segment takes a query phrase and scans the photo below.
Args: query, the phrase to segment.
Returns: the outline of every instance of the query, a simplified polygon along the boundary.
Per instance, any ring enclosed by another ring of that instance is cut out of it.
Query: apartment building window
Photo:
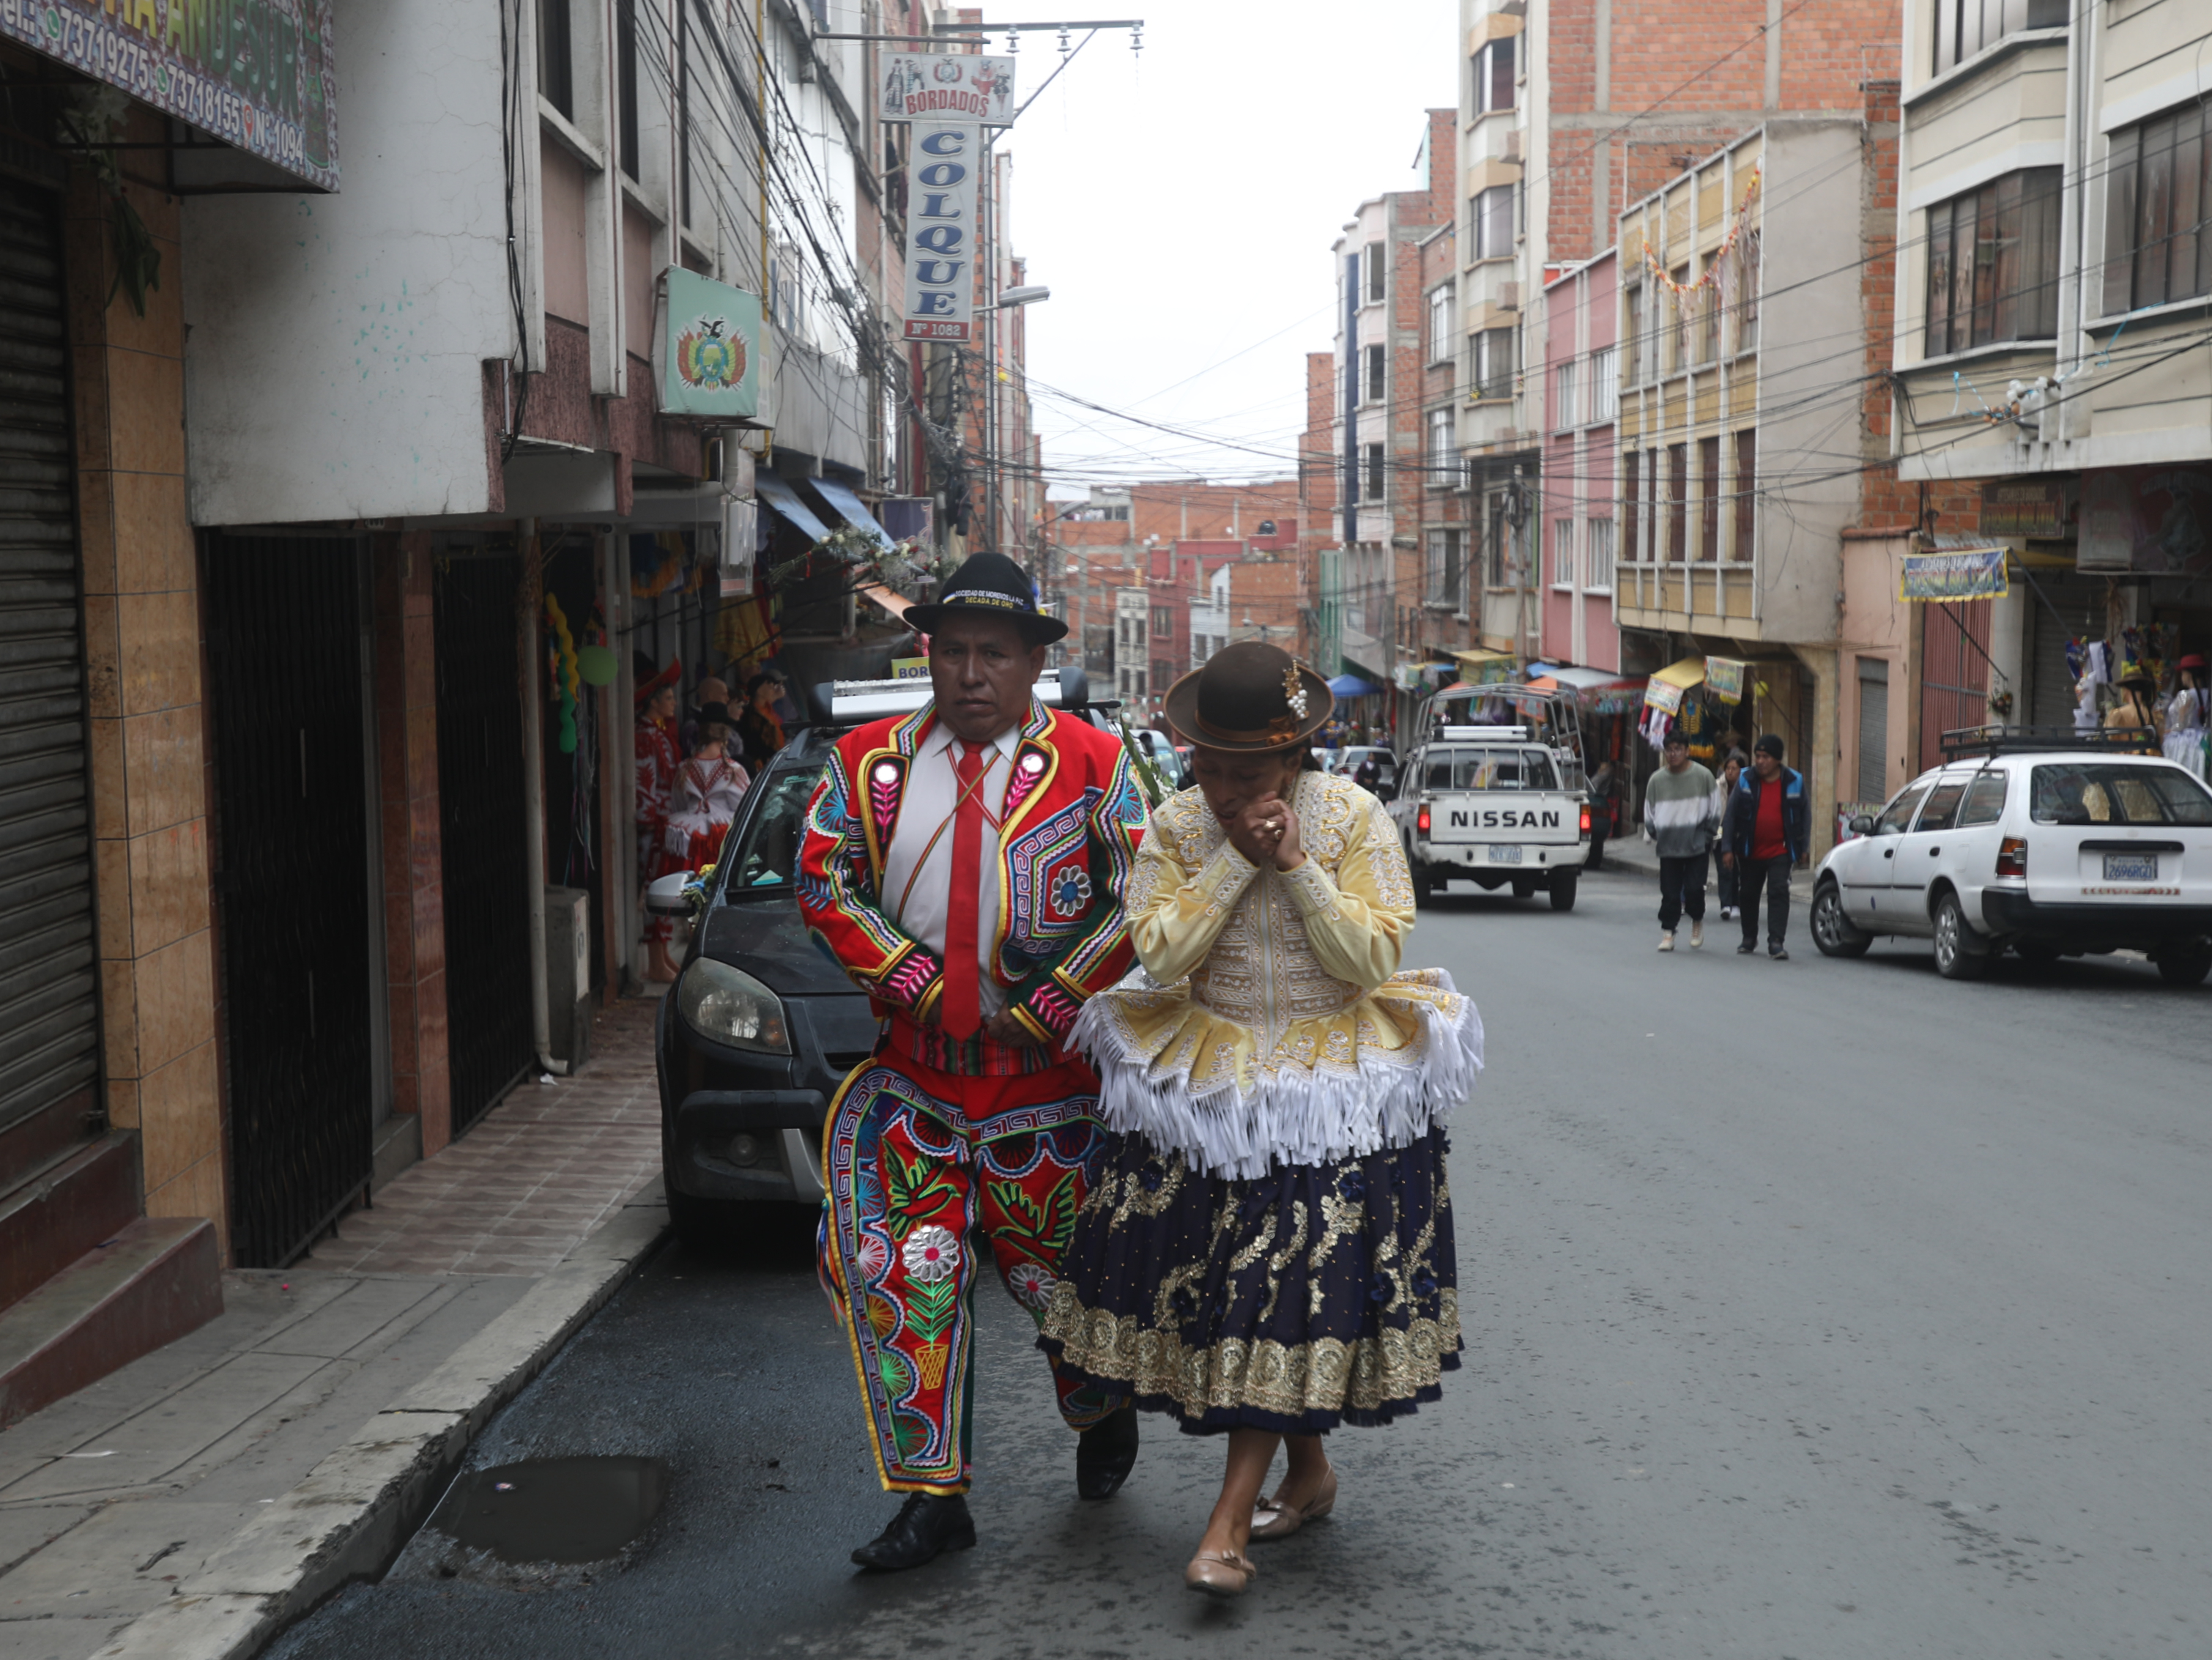
[[[1630,285],[1625,291],[1621,323],[1627,346],[1630,384],[1643,385],[1650,378],[1649,331],[1644,312],[1645,291],[1641,283]]]
[[[1937,0],[1936,9],[1935,68],[1937,74],[1972,58],[2010,34],[2022,30],[2065,27],[2068,21],[2068,0]]]
[[[1474,395],[1480,398],[1504,398],[1511,396],[1516,331],[1510,327],[1481,330],[1470,337],[1474,359],[1473,377]]]
[[[1385,245],[1380,241],[1365,244],[1363,252],[1365,299],[1368,303],[1380,302],[1387,297],[1387,271],[1385,258]]]
[[[1743,241],[1741,296],[1736,309],[1736,333],[1735,350],[1739,352],[1755,350],[1758,345],[1761,244],[1760,233],[1755,229],[1747,231]]]
[[[1451,361],[1456,333],[1453,285],[1447,283],[1432,290],[1428,298],[1429,361],[1432,363],[1444,363]]]
[[[1483,191],[1470,198],[1469,210],[1474,244],[1474,258],[1480,260],[1510,258],[1514,251],[1515,186],[1503,184]]]
[[[1458,607],[1462,604],[1460,531],[1455,528],[1432,529],[1427,532],[1425,599],[1432,603]]]
[[[1680,292],[1687,285],[1690,276],[1689,266],[1686,264],[1676,268],[1671,276],[1675,287],[1663,302],[1671,313],[1671,319],[1666,330],[1668,344],[1668,373],[1679,372],[1688,367],[1690,361],[1690,313],[1680,302]]]
[[[1557,429],[1571,428],[1577,424],[1577,362],[1572,359],[1556,365],[1554,380],[1555,404],[1553,424]]]
[[[2202,105],[2192,105],[2112,136],[2106,216],[2107,233],[2102,310],[2107,316],[2212,293],[2212,238],[2204,223],[2212,215],[2212,146]]]
[[[1509,522],[1501,501],[1494,496],[1491,500],[1487,535],[1487,586],[1494,591],[1509,587],[1509,558],[1507,543]]]
[[[1621,480],[1619,508],[1628,558],[1633,562],[1644,557],[1639,538],[1643,522],[1640,497],[1643,483],[1640,452],[1630,450],[1621,459]]]
[[[1387,398],[1387,348],[1381,344],[1371,344],[1364,348],[1364,403],[1381,404]]]
[[[1454,410],[1447,407],[1433,410],[1428,415],[1427,483],[1432,488],[1447,489],[1455,484],[1459,469],[1455,449]]]
[[[1603,424],[1617,419],[1619,406],[1619,358],[1617,347],[1607,347],[1592,353],[1589,381],[1589,410],[1588,418],[1590,424]]]
[[[1515,108],[1516,92],[1516,38],[1509,36],[1487,43],[1471,56],[1474,108],[1479,114]]]
[[[1575,579],[1575,522],[1571,518],[1556,520],[1553,525],[1552,583],[1554,587],[1571,588]]]
[[[1585,556],[1583,577],[1585,592],[1610,592],[1613,585],[1614,544],[1613,541],[1614,522],[1610,517],[1588,520],[1585,529]]]
[[[1174,629],[1174,612],[1170,608],[1155,607],[1152,609],[1151,625],[1155,637],[1170,635]]]
[[[2055,337],[2057,331],[2057,280],[2060,221],[2060,167],[2017,171],[1929,210],[1926,352],[1936,357],[1996,342]]]
[[[1385,500],[1387,487],[1387,470],[1385,446],[1378,442],[1365,446],[1365,483],[1364,499],[1373,502]]]
[[[1687,562],[1686,520],[1686,487],[1687,444],[1679,443],[1666,447],[1664,545],[1659,555],[1661,562]]]
[[[1719,556],[1721,506],[1721,440],[1717,435],[1698,441],[1700,511],[1699,562],[1717,562]]]
[[[1707,287],[1698,292],[1694,300],[1695,311],[1692,325],[1694,352],[1693,362],[1699,365],[1713,363],[1718,356],[1718,318],[1719,300],[1717,287]]]
[[[1757,472],[1755,429],[1745,429],[1735,434],[1735,532],[1732,557],[1738,562],[1750,562],[1754,556],[1755,544]]]
[[[538,0],[538,84],[541,94],[565,119],[574,119],[573,52],[570,0]]]
[[[632,180],[641,180],[641,153],[636,0],[616,0],[616,40],[618,112],[618,166]]]
[[[1176,665],[1169,660],[1152,660],[1150,671],[1152,683],[1164,687],[1171,684],[1177,677]]]

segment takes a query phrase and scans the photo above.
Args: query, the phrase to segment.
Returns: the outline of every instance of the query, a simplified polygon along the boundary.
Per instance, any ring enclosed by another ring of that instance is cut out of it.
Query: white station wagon
[[[1832,850],[1815,870],[1811,928],[1817,947],[1827,957],[1860,957],[1879,935],[1931,938],[1938,970],[1946,978],[1976,978],[2003,948],[2033,961],[2133,948],[2148,955],[2170,984],[2197,986],[2212,968],[2212,792],[2185,768],[2160,757],[2096,748],[2033,747],[1999,737],[1912,781],[1875,816],[1854,820],[1855,837]]]

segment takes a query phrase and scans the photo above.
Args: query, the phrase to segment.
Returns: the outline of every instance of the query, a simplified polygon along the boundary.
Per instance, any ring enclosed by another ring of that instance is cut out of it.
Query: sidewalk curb
[[[444,1493],[474,1438],[495,1413],[522,1390],[582,1324],[608,1302],[668,1235],[670,1222],[657,1177],[482,1332],[319,1462],[307,1478],[225,1544],[166,1604],[137,1618],[93,1660],[249,1660],[283,1629],[348,1584],[381,1572]]]

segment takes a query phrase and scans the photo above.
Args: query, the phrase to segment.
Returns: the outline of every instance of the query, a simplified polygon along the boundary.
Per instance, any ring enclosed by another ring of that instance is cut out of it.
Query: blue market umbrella
[[[1375,695],[1382,691],[1382,688],[1349,673],[1344,673],[1328,682],[1331,692],[1340,699]]]

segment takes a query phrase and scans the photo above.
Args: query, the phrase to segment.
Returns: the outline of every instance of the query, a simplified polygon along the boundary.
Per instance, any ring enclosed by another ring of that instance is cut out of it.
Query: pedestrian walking
[[[1017,1301],[1040,1320],[1100,1159],[1097,1073],[1064,1045],[1084,1001],[1121,977],[1133,960],[1123,904],[1144,822],[1144,798],[1121,743],[1075,714],[1046,709],[1031,691],[1066,624],[1039,612],[1028,579],[1010,558],[986,552],[953,572],[939,600],[912,608],[908,620],[929,635],[933,703],[910,715],[869,722],[837,740],[807,809],[796,895],[807,927],[888,1019],[873,1055],[849,1074],[830,1106],[823,1137],[827,1196],[819,1246],[823,1280],[850,1340],[883,1487],[907,1498],[889,1526],[852,1560],[878,1571],[910,1568],[976,1541],[968,1504],[975,1355],[971,1292],[991,1262]],[[1104,1499],[1118,1489],[1137,1457],[1138,1415],[1124,1394],[1053,1366],[1060,1415],[1078,1434],[1078,1496]]]
[[[1611,833],[1613,798],[1617,791],[1616,775],[1613,762],[1602,762],[1588,781],[1590,806],[1590,851],[1586,868],[1593,872],[1602,868],[1604,846]]]
[[[1194,742],[1197,782],[1153,811],[1132,885],[1130,933],[1151,982],[1114,988],[1085,1004],[1073,1037],[1101,1068],[1101,1114],[1111,1130],[1095,1198],[1079,1217],[1039,1341],[1066,1367],[1176,1419],[1186,1432],[1226,1434],[1224,1481],[1184,1583],[1215,1597],[1242,1595],[1256,1572],[1245,1549],[1330,1513],[1339,1485],[1320,1438],[1340,1425],[1385,1425],[1436,1399],[1462,1348],[1443,1125],[1480,1068],[1480,1019],[1443,970],[1399,969],[1414,917],[1413,888],[1399,837],[1376,797],[1310,762],[1306,742],[1331,711],[1327,682],[1275,646],[1234,643],[1168,691],[1165,718]],[[1271,1499],[1260,1498],[1277,1448],[1288,1438],[1288,1473]]]
[[[1767,916],[1768,955],[1775,960],[1788,960],[1785,939],[1790,904],[1790,879],[1795,865],[1807,855],[1809,816],[1802,775],[1784,764],[1785,746],[1780,736],[1768,733],[1756,741],[1751,768],[1729,800],[1722,857],[1735,866],[1742,932],[1738,954],[1751,954],[1756,948],[1763,892]]]
[[[1735,920],[1739,908],[1738,873],[1731,859],[1721,857],[1716,879],[1721,921]],[[1725,815],[1725,804],[1732,799],[1747,764],[1747,758],[1741,750],[1730,750],[1724,763],[1720,784]]]
[[[1660,859],[1661,895],[1659,914],[1662,932],[1656,949],[1663,953],[1674,951],[1676,927],[1684,913],[1691,919],[1691,948],[1701,948],[1710,854],[1722,820],[1723,801],[1711,772],[1690,758],[1687,737],[1676,727],[1668,730],[1662,743],[1662,767],[1645,786],[1644,818],[1645,831],[1656,845]]]

